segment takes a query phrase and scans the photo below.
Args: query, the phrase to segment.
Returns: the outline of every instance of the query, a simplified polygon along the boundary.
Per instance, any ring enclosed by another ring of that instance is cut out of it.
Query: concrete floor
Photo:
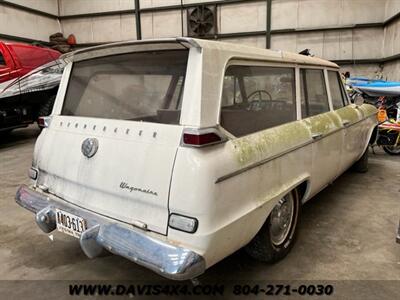
[[[395,235],[400,215],[400,157],[391,157],[378,150],[378,154],[370,156],[370,171],[366,174],[347,172],[333,184],[307,203],[303,208],[297,243],[286,259],[273,265],[268,265],[251,260],[241,250],[211,268],[199,279],[200,281],[229,280],[371,280],[399,281],[393,285],[400,287],[400,245],[395,243]],[[9,137],[0,139],[0,280],[43,280],[47,279],[68,280],[136,280],[159,281],[163,279],[151,272],[122,258],[111,255],[90,260],[83,254],[76,239],[55,232],[53,242],[36,227],[32,214],[18,206],[14,201],[14,195],[19,184],[28,182],[27,171],[30,165],[35,139],[39,133],[34,125],[26,129],[16,130]],[[366,283],[366,295],[371,295],[371,284]]]

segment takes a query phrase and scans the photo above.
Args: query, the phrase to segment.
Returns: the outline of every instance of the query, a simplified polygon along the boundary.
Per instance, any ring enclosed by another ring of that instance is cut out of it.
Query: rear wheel
[[[387,153],[391,155],[400,155],[400,146],[383,146],[383,150]]]
[[[297,225],[299,221],[301,205],[297,191],[294,190],[282,198],[274,208],[261,229],[250,243],[245,248],[246,252],[252,257],[261,261],[271,263],[278,261],[285,257],[289,252],[295,241]]]

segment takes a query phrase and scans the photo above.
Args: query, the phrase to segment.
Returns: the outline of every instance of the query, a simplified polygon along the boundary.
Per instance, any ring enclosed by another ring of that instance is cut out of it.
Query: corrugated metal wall
[[[7,5],[0,1],[0,34],[9,35],[12,40],[13,36],[42,41],[48,41],[49,35],[60,30],[59,22],[57,18],[58,12],[58,5],[57,0],[13,0],[11,1],[7,1]],[[23,9],[21,9],[27,7],[39,11],[43,13],[41,14]]]

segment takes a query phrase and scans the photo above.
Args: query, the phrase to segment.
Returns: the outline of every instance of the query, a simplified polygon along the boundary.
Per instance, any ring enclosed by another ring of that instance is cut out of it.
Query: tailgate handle
[[[346,121],[342,122],[342,125],[345,127],[349,127],[351,124],[351,122],[349,121]]]
[[[316,133],[312,134],[312,139],[314,140],[318,140],[322,138],[323,137],[323,133]]]

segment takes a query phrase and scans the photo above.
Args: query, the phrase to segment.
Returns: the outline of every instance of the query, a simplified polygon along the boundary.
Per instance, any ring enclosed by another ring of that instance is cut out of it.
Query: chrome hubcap
[[[271,213],[270,224],[271,224],[270,229],[271,240],[273,244],[277,246],[282,244],[286,239],[290,231],[294,216],[294,201],[293,196],[290,194],[282,198],[274,208]]]

